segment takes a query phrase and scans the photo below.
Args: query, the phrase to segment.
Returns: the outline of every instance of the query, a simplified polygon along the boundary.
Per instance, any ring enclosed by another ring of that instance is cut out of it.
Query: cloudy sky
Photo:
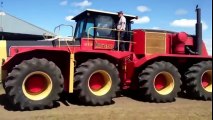
[[[95,9],[116,12],[121,10],[126,13],[139,16],[139,18],[132,27],[135,28],[143,28],[162,29],[176,31],[185,31],[191,34],[194,34],[194,26],[196,22],[195,17],[195,6],[198,4],[202,9],[203,30],[204,34],[203,38],[207,44],[209,53],[212,54],[212,0],[0,0],[4,2],[3,9],[7,12],[22,19],[48,30],[53,31],[54,27],[62,23],[69,24],[75,24],[74,22],[69,20],[73,17],[86,9]]]

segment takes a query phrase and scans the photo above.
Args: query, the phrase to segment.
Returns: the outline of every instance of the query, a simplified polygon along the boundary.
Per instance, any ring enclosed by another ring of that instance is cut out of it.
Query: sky
[[[3,7],[4,11],[19,18],[29,22],[45,29],[53,32],[54,27],[60,24],[68,24],[75,25],[75,21],[70,21],[70,19],[86,9],[94,9],[114,12],[123,11],[124,13],[138,16],[140,18],[134,22],[133,28],[142,28],[159,29],[175,31],[179,32],[182,31],[186,32],[190,34],[195,34],[195,27],[196,19],[195,8],[198,4],[202,10],[203,32],[203,38],[208,48],[209,54],[212,54],[212,0],[0,0],[4,2]],[[72,31],[67,28],[63,31]]]

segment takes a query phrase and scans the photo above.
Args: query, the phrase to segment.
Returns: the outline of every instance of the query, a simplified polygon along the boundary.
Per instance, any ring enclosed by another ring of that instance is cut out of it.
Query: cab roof
[[[92,9],[88,9],[86,10],[73,18],[72,20],[78,20],[83,18],[89,14],[98,14],[96,15],[102,14],[114,16],[117,16],[118,14],[119,13],[104,11]],[[126,18],[131,20],[137,18],[137,16],[125,14],[124,15]]]

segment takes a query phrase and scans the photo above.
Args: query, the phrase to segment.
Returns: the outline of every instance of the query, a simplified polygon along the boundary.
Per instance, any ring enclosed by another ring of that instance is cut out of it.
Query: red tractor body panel
[[[31,52],[36,51],[42,51],[63,52],[76,54],[80,53],[89,54],[101,54],[105,56],[109,56],[120,62],[117,63],[121,65],[121,69],[119,69],[120,75],[122,81],[122,85],[123,89],[125,89],[129,88],[133,80],[134,75],[136,70],[142,66],[148,64],[148,62],[153,61],[160,59],[178,59],[178,63],[176,64],[180,64],[182,63],[187,64],[188,60],[186,59],[198,59],[207,60],[211,59],[211,57],[207,55],[207,51],[204,43],[203,46],[203,55],[195,55],[175,54],[171,54],[172,52],[171,47],[172,49],[172,38],[172,34],[166,34],[166,49],[167,47],[165,54],[144,54],[145,52],[145,32],[140,30],[138,30],[134,31],[134,37],[133,41],[138,43],[133,45],[133,52],[123,51],[125,52],[118,51],[114,51],[113,48],[115,44],[115,41],[111,41],[102,39],[97,39],[95,40],[86,38],[82,38],[81,43],[81,45],[77,46],[71,46],[67,47],[67,46],[56,47],[48,46],[50,47],[44,46],[36,46],[32,47],[26,46],[18,47],[14,46],[10,48],[10,55],[3,65],[2,69],[6,69],[8,68],[10,63],[15,60],[16,57],[19,57],[19,55],[26,54],[31,54]],[[68,87],[68,82],[65,82],[65,90],[68,91],[69,85]],[[137,57],[138,54],[143,54],[144,56],[140,58]],[[60,56],[56,56],[54,57],[58,57]],[[68,81],[70,80],[65,80]]]
[[[152,59],[160,57],[165,57],[169,58],[173,57],[182,58],[211,58],[208,54],[204,41],[202,44],[202,55],[188,55],[182,52],[185,52],[185,46],[192,46],[194,45],[193,41],[193,37],[188,36],[190,37],[184,36],[188,34],[184,33],[163,33],[161,34],[165,34],[165,46],[165,52],[161,53],[156,52],[156,53],[151,54],[147,52],[148,41],[148,37],[147,33],[159,34],[159,32],[149,32],[141,30],[134,30],[133,33],[133,43],[129,49],[128,51],[124,51],[122,52],[113,50],[115,45],[116,40],[99,38],[83,38],[81,39],[81,43],[80,45],[70,46],[59,46],[55,47],[51,46],[31,46],[33,47],[25,46],[12,46],[10,49],[10,53],[8,58],[5,62],[3,66],[3,67],[13,58],[20,54],[22,54],[33,51],[61,51],[69,53],[98,53],[107,55],[112,57],[118,60],[120,59],[124,59],[128,57],[132,56],[132,60],[136,68],[141,66],[143,64]],[[157,42],[151,47],[158,47],[160,46],[156,46]],[[145,57],[139,58],[137,56],[137,55],[141,55]]]
[[[152,60],[159,58],[169,58],[167,59],[172,58],[176,58],[181,60],[180,62],[185,60],[188,59],[198,59],[209,60],[213,58],[210,56],[204,56],[190,55],[191,56],[183,55],[176,55],[173,54],[169,55],[148,55],[143,58],[134,62],[136,63],[134,64],[136,68],[139,67],[149,61]],[[186,60],[185,62],[187,62]]]
[[[145,32],[141,30],[135,30],[134,33],[134,42],[138,43],[136,44],[135,44],[133,49],[135,52],[135,54],[144,54],[145,52]]]

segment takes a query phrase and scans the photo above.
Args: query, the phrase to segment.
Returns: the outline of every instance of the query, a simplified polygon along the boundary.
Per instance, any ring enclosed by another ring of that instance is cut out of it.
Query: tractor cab
[[[90,41],[94,48],[99,49],[113,49],[114,47],[115,42],[118,40],[117,35],[116,27],[119,20],[118,14],[116,13],[101,11],[88,9],[88,10],[85,11],[74,17],[72,20],[75,20],[77,24],[76,23],[76,28],[74,34],[74,38],[76,43],[77,42],[82,45],[86,45],[83,43]],[[136,18],[136,16],[128,15],[123,14],[125,16],[127,21],[126,26],[126,38],[130,38],[131,37],[131,33],[127,31],[131,31],[131,21]]]

